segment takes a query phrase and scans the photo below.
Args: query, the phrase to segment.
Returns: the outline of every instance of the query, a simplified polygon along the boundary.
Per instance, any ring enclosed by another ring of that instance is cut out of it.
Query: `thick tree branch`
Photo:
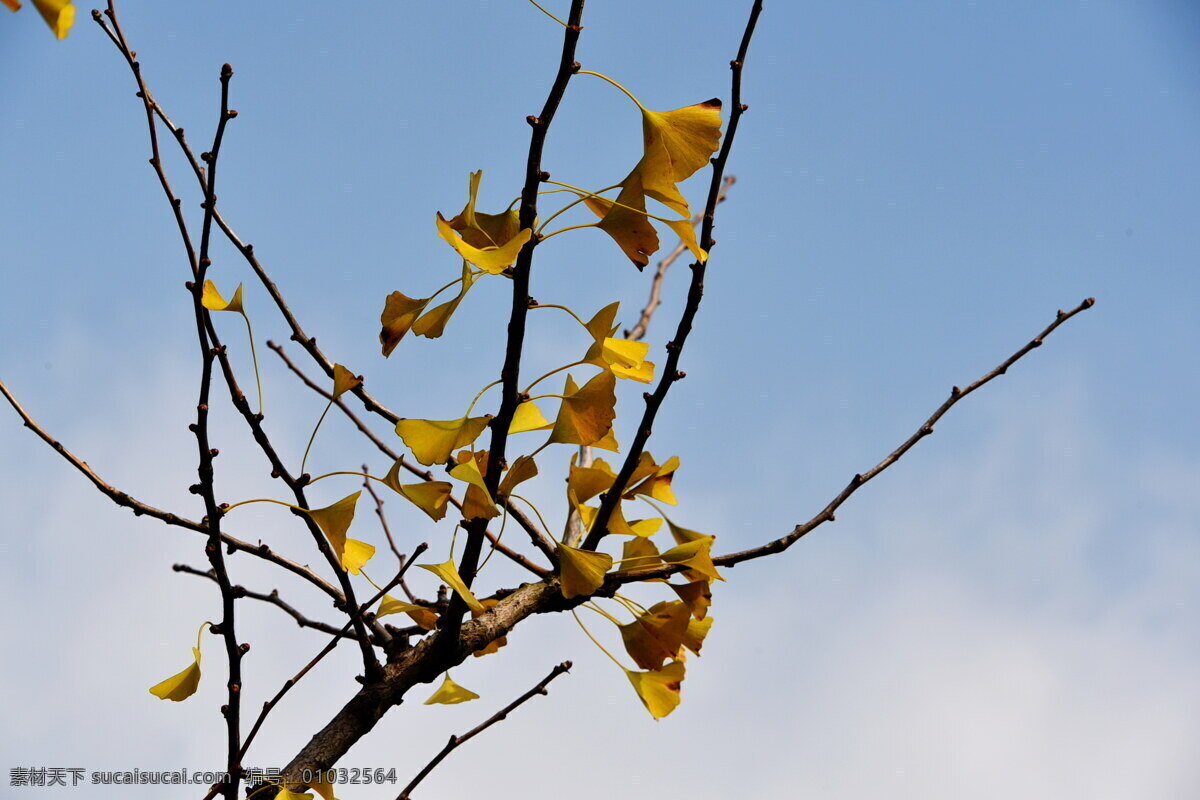
[[[415,787],[456,748],[493,725],[503,720],[518,707],[534,697],[548,694],[547,685],[560,675],[569,671],[573,662],[565,661],[557,666],[535,686],[482,723],[461,736],[451,736],[447,743],[437,755],[414,777],[397,798],[397,800],[409,800]]]

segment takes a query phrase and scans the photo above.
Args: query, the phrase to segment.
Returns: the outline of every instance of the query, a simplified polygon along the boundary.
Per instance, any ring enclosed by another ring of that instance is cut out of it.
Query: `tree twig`
[[[691,264],[692,274],[686,304],[673,339],[667,345],[668,356],[655,391],[645,395],[646,407],[621,469],[611,488],[604,495],[591,529],[583,544],[584,549],[594,550],[607,532],[608,522],[625,489],[652,432],[652,426],[671,386],[686,375],[678,370],[679,359],[702,300],[707,260]],[[712,176],[701,229],[700,248],[710,253],[716,243],[712,236],[715,211],[723,184],[723,175],[741,118],[748,107],[742,103],[741,94],[742,71],[756,24],[762,10],[762,0],[754,0],[736,57],[731,63],[731,106],[730,118],[719,153],[712,161]]]
[[[301,628],[309,628],[344,638],[354,638],[355,634],[349,631],[343,632],[333,625],[309,618],[285,601],[279,595],[278,590],[274,589],[269,593],[255,592],[239,585],[234,585],[233,590],[235,597],[255,599],[278,607],[294,619]],[[180,573],[194,575],[216,582],[216,576],[211,568],[207,571],[198,569],[189,565],[180,563],[173,565],[173,571]]]
[[[674,262],[687,251],[687,244],[681,239],[668,255],[659,261],[652,279],[648,299],[640,313],[637,323],[631,328],[624,331],[624,337],[634,341],[644,338],[653,315],[661,303],[661,290],[667,271]],[[728,175],[723,178],[715,205],[723,203],[727,198],[728,190],[736,181],[736,176]],[[700,225],[704,218],[704,214],[696,214],[692,220],[693,227]]]
[[[529,290],[533,253],[540,238],[535,236],[521,249],[513,269],[513,289],[505,355],[500,377],[502,382],[500,407],[490,423],[491,436],[487,469],[484,481],[489,495],[495,498],[504,467],[509,427],[520,400],[519,372],[530,300]],[[582,28],[581,23],[585,0],[572,0],[557,71],[541,113],[526,118],[532,129],[519,210],[519,230],[532,229],[536,221],[539,185],[550,176],[542,170],[542,154],[547,134],[570,79],[581,68],[575,60],[576,48]],[[476,518],[466,524],[467,538],[458,571],[468,588],[474,579],[487,527],[486,518]],[[467,606],[461,596],[456,592],[450,599],[449,609],[442,619],[439,637],[448,644],[456,638]],[[551,554],[552,563],[557,564],[557,557]]]
[[[451,736],[447,743],[441,750],[410,782],[396,800],[409,800],[415,787],[456,748],[493,725],[503,720],[518,707],[534,697],[548,694],[547,685],[560,675],[569,671],[572,666],[572,661],[565,661],[557,666],[535,686],[479,725],[460,736]]]
[[[396,453],[381,440],[339,399],[333,401],[377,447],[383,453],[393,461],[399,460],[402,467],[410,473],[426,481],[435,481],[434,474],[411,463]],[[508,498],[504,498],[502,502],[511,517],[528,533],[533,544],[553,562],[553,545],[527,515]],[[536,564],[520,553],[500,543],[497,536],[487,529],[484,534],[500,554],[541,578],[549,575],[551,571]],[[288,357],[280,345],[268,340],[267,346],[278,355],[295,375],[308,387],[327,400],[333,400],[331,392],[316,383]],[[460,512],[463,508],[462,501],[452,495],[449,502]]]

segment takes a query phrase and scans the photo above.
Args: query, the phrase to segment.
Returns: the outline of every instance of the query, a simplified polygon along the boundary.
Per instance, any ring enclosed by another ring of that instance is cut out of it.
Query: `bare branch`
[[[235,597],[255,599],[278,607],[294,619],[300,627],[313,629],[337,636],[353,639],[355,634],[341,631],[336,627],[327,623],[311,619],[285,601],[280,597],[277,589],[273,589],[270,593],[261,593],[246,589],[239,585],[234,585],[233,590]],[[198,569],[186,564],[176,564],[172,566],[175,572],[193,575],[211,580],[216,582],[216,576],[211,568],[207,571]]]
[[[456,748],[493,725],[507,718],[508,714],[524,703],[536,696],[548,694],[547,685],[560,675],[569,671],[572,666],[572,661],[565,661],[557,666],[535,686],[482,723],[461,736],[451,736],[448,742],[436,756],[414,777],[397,798],[397,800],[408,800],[416,786]]]
[[[1030,341],[994,368],[964,388],[952,387],[949,396],[911,436],[871,469],[853,476],[845,488],[826,505],[819,513],[808,521],[798,525],[785,536],[757,547],[712,558],[716,566],[732,567],[743,562],[784,551],[801,538],[824,523],[835,521],[835,511],[860,488],[895,463],[922,439],[933,433],[935,424],[959,401],[996,378],[1005,374],[1010,367],[1035,348],[1040,347],[1048,336],[1071,318],[1095,305],[1095,298],[1087,298],[1070,311],[1058,310],[1055,320]],[[620,576],[614,576],[606,585],[606,589],[630,581],[640,581],[667,576],[681,570],[680,566],[667,566],[644,570],[639,570]]]

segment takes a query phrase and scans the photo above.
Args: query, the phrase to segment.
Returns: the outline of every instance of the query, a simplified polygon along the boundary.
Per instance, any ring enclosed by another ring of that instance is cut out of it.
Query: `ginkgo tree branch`
[[[608,523],[623,494],[651,434],[654,421],[672,385],[685,376],[678,368],[679,360],[702,299],[707,260],[697,260],[691,265],[692,273],[686,304],[673,338],[666,346],[668,355],[655,392],[645,394],[646,407],[617,477],[610,489],[602,495],[602,500],[591,529],[583,544],[584,549],[595,550],[601,540],[608,532]],[[730,118],[719,153],[712,161],[712,176],[701,229],[700,247],[709,254],[716,243],[712,236],[716,208],[723,184],[724,172],[741,118],[748,107],[742,103],[741,92],[742,73],[751,40],[763,6],[761,0],[754,1],[735,60],[731,60],[731,105]]]
[[[293,618],[300,627],[312,629],[346,638],[355,638],[355,634],[349,631],[343,632],[331,624],[311,619],[280,597],[277,588],[268,593],[253,591],[236,584],[233,588],[233,593],[236,598],[247,598],[261,601],[277,607]],[[203,570],[182,563],[173,565],[172,570],[178,573],[193,575],[216,582],[217,578],[212,569]]]
[[[376,436],[340,398],[335,399],[330,391],[315,382],[287,356],[282,346],[269,340],[266,344],[306,386],[327,400],[332,400],[367,438],[386,456],[394,462],[398,461],[406,471],[426,481],[436,480],[433,473],[409,462],[402,454],[398,454]],[[553,559],[553,545],[525,513],[507,498],[502,501],[509,514],[529,535],[533,544],[548,558]],[[536,564],[520,553],[499,542],[497,536],[487,529],[485,535],[491,544],[501,554],[541,578],[549,574],[550,570]],[[451,494],[450,503],[461,512],[463,507],[461,500]]]
[[[869,470],[854,475],[847,484],[821,511],[806,522],[797,525],[786,535],[757,547],[711,558],[715,566],[732,567],[743,562],[782,552],[813,530],[827,522],[833,522],[838,508],[863,486],[895,463],[921,440],[934,432],[934,426],[951,408],[964,398],[1006,372],[1012,366],[1031,351],[1041,346],[1049,335],[1073,317],[1095,305],[1095,298],[1088,298],[1069,311],[1057,311],[1055,320],[1023,346],[994,368],[963,388],[953,385],[947,399],[901,444]],[[614,586],[629,582],[664,578],[683,569],[678,565],[668,565],[619,575],[610,576],[603,591],[610,591]]]
[[[207,535],[209,528],[201,523],[143,503],[105,481],[84,461],[77,456],[32,418],[4,383],[0,381],[0,392],[21,418],[25,427],[32,431],[86,477],[96,489],[120,506],[128,508],[137,516],[143,515],[157,519],[168,525]],[[340,605],[346,601],[340,591],[307,567],[284,557],[275,552],[266,544],[252,544],[222,531],[221,542],[227,548],[252,555],[279,566],[311,583]]]
[[[553,668],[549,674],[533,687],[479,725],[462,735],[452,735],[446,744],[433,758],[409,783],[397,798],[397,800],[409,800],[414,789],[426,777],[455,749],[495,724],[504,720],[517,708],[534,697],[548,694],[547,687],[551,681],[570,670],[573,665],[571,661],[564,661]]]
[[[207,263],[207,248],[213,223],[218,217],[213,186],[215,178],[216,150],[200,155],[209,166],[206,174],[182,139],[182,130],[165,121],[185,147],[185,151],[205,195],[201,253],[193,271],[196,279],[188,288],[194,293],[199,325],[206,340],[202,349],[207,365],[214,357],[218,359],[234,405],[251,429],[255,440],[271,463],[273,476],[281,478],[292,492],[299,507],[309,509],[301,478],[293,477],[283,464],[261,425],[263,415],[252,412],[248,402],[238,387],[224,348],[221,344],[209,313],[200,303]],[[165,118],[146,86],[135,54],[122,33],[112,0],[104,14],[113,22],[111,31],[98,13],[92,16],[122,53],[134,74],[139,88],[138,95],[144,105],[154,155],[151,162],[158,174],[165,193],[175,210],[181,234],[191,259],[192,251],[189,235],[179,210],[180,202],[171,191],[158,152],[156,115]],[[370,645],[365,625],[358,613],[352,585],[338,558],[313,520],[305,513],[303,520],[318,549],[337,575],[345,601],[344,606],[354,625],[363,656],[364,669],[368,677],[378,675],[379,666]],[[389,637],[384,629],[375,627],[375,636],[385,642]],[[231,117],[226,106],[218,133],[223,133],[223,124]],[[208,513],[211,519],[220,511]]]
[[[241,757],[245,755],[261,728],[266,718],[282,699],[312,668],[337,647],[340,642],[350,630],[352,625],[349,621],[312,660],[308,662],[296,675],[287,680],[273,698],[265,703],[242,746]],[[414,550],[411,557],[399,569],[395,576],[381,588],[358,609],[360,614],[366,613],[369,608],[395,586],[401,584],[407,571],[428,548],[428,543],[422,542]]]
[[[226,721],[228,754],[226,775],[220,791],[230,800],[237,800],[242,771],[240,757],[241,661],[250,645],[237,642],[235,627],[235,597],[225,563],[220,538],[221,511],[215,498],[213,461],[218,452],[211,446],[208,426],[210,393],[215,355],[206,323],[207,313],[201,301],[203,283],[210,263],[212,212],[216,202],[215,188],[218,159],[227,123],[237,114],[229,109],[229,85],[233,69],[226,63],[220,73],[221,94],[219,118],[209,158],[209,178],[203,206],[205,211],[195,281],[191,286],[197,335],[201,354],[201,371],[195,422],[192,428],[197,444],[199,459],[197,470],[199,483],[192,489],[203,498],[206,512],[204,520],[210,531],[205,550],[219,587],[222,601],[222,619],[212,630],[223,637],[228,662],[227,701],[221,710]],[[108,11],[118,37],[124,42],[110,0]]]
[[[529,291],[533,254],[540,237],[532,237],[522,248],[512,269],[513,289],[505,355],[500,377],[502,382],[500,407],[490,423],[492,433],[484,482],[490,495],[495,498],[505,466],[506,447],[509,429],[520,400],[519,375],[526,325],[531,299]],[[539,115],[526,118],[532,129],[519,210],[518,228],[531,230],[536,222],[539,186],[550,177],[542,168],[542,153],[549,129],[571,77],[581,67],[574,59],[581,28],[584,0],[572,0],[565,29],[561,54],[555,78]],[[487,525],[486,518],[478,517],[466,523],[467,539],[458,569],[468,588],[475,577]],[[456,639],[463,615],[467,609],[464,599],[456,592],[450,599],[449,609],[442,619],[439,634],[447,647]]]

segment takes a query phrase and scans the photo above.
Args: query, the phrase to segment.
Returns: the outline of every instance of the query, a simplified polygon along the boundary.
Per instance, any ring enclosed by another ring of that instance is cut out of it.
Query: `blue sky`
[[[1099,302],[1000,380],[952,411],[929,439],[787,556],[730,571],[704,658],[690,662],[683,707],[669,720],[651,725],[611,664],[566,623],[534,621],[495,663],[468,664],[457,677],[485,699],[434,714],[405,704],[348,761],[412,773],[448,732],[472,726],[565,657],[579,666],[499,735],[444,767],[429,795],[467,798],[475,771],[529,753],[513,743],[532,736],[552,781],[588,770],[578,797],[646,796],[678,786],[681,762],[694,796],[888,796],[1181,797],[1196,794],[1199,597],[1197,402],[1200,164],[1200,14],[1189,2],[775,2],[766,8],[745,75],[746,114],[729,167],[739,180],[719,214],[703,309],[651,450],[681,456],[679,520],[734,550],[785,533],[910,434],[955,384],[967,384],[1087,295]],[[442,340],[408,340],[385,362],[375,344],[382,299],[394,289],[416,296],[455,277],[455,258],[434,233],[432,214],[461,208],[469,170],[484,169],[481,207],[502,208],[520,189],[530,115],[540,108],[558,56],[558,27],[525,2],[392,3],[342,9],[316,3],[126,3],[119,9],[153,92],[200,150],[215,123],[219,64],[236,68],[218,192],[223,212],[264,261],[310,333],[401,414],[450,416],[499,370],[507,298],[499,281],[477,286]],[[184,259],[153,173],[131,75],[84,9],[69,39],[55,44],[32,9],[0,18],[0,136],[1,377],[44,424],[111,481],[148,502],[195,512],[188,419],[196,367]],[[108,506],[10,414],[0,414],[4,634],[38,655],[0,666],[18,722],[0,740],[15,764],[77,761],[96,769],[215,764],[217,680],[190,704],[163,709],[144,687],[182,666],[196,622],[214,613],[212,591],[168,565],[203,562],[199,543]],[[746,2],[590,2],[578,60],[620,81],[656,110],[725,96]],[[545,166],[558,179],[590,187],[619,181],[640,153],[637,109],[606,83],[575,79],[548,141]],[[626,324],[643,301],[647,282],[598,231],[580,231],[539,248],[533,296],[588,312],[620,299]],[[243,264],[221,242],[212,271],[222,286],[244,281],[263,360],[269,428],[295,460],[320,409],[260,344],[287,334]],[[284,761],[352,690],[332,667],[281,712],[261,758]],[[268,608],[245,610],[263,694],[321,645]],[[228,500],[275,491],[232,415],[216,418]],[[576,358],[575,330],[547,316],[529,344],[530,371]],[[329,420],[312,457],[331,468],[377,460],[341,421]],[[684,269],[672,273],[649,339],[660,356],[687,289]],[[287,516],[255,511],[248,536],[286,542]],[[168,154],[173,181],[198,225],[198,199],[178,157]],[[549,460],[536,495],[556,514],[563,503]],[[222,329],[248,381],[243,329],[227,319]],[[618,408],[618,438],[630,438],[640,386]],[[302,587],[278,584],[315,615],[329,611]],[[403,517],[411,543],[448,533]],[[714,759],[695,760],[694,731],[709,732]],[[245,564],[246,585],[271,589],[274,576]],[[104,728],[123,719],[140,732],[116,743]],[[497,779],[497,797],[518,796],[521,774]],[[79,725],[78,705],[87,702],[104,725]],[[706,177],[683,187],[698,205]]]

